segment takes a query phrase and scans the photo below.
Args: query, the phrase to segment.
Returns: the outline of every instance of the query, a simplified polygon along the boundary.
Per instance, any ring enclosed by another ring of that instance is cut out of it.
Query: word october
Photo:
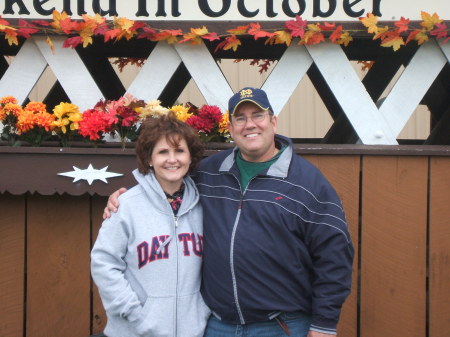
[[[57,1],[59,8],[52,6],[53,0],[33,0],[31,4],[26,5],[24,0],[4,0],[3,15],[16,15],[27,16],[31,14],[30,10],[41,16],[51,16],[54,10],[61,12],[65,12],[69,15],[98,14],[102,16],[127,16],[134,15],[138,18],[146,19],[173,18],[183,19],[183,14],[180,10],[180,0],[127,0],[127,11],[133,10],[132,1],[135,2],[135,13],[118,13],[118,4],[121,0],[62,0]],[[265,9],[265,16],[270,20],[280,15],[276,12],[275,3],[279,6],[281,1],[281,14],[293,18],[297,15],[301,16],[308,9],[312,6],[312,17],[328,18],[334,14],[338,5],[338,0],[272,0],[260,1],[250,4],[251,0],[236,0],[222,0],[221,5],[217,6],[217,1],[205,0],[198,0],[196,4],[194,0],[185,0],[183,4],[189,7],[190,11],[197,10],[192,6],[198,6],[198,10],[206,17],[197,19],[219,19],[230,11],[232,4],[237,7],[237,14],[235,19],[250,19],[262,14]],[[372,7],[366,11],[378,16],[382,16],[380,10],[381,0],[341,0],[343,10],[347,16],[353,18],[363,16],[367,9],[361,9],[361,2],[371,2]],[[151,14],[148,10],[149,5],[156,10]],[[166,6],[170,2],[170,13],[166,12]],[[76,14],[72,11],[76,5]],[[354,8],[358,4],[358,9]]]

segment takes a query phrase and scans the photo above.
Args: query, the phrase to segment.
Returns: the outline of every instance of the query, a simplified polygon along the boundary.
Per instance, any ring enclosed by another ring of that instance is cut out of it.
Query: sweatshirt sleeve
[[[141,319],[141,314],[142,306],[136,293],[134,292],[125,276],[125,271],[127,267],[126,262],[124,261],[127,250],[128,240],[130,234],[128,226],[123,221],[118,214],[113,214],[111,218],[104,221],[98,235],[98,237],[91,252],[91,273],[94,281],[98,287],[104,308],[111,315],[123,317],[133,324],[139,324]]]
[[[312,293],[312,317],[311,330],[329,334],[336,334],[336,327],[339,319],[341,308],[351,289],[353,256],[354,252],[345,217],[340,201],[336,193],[326,180],[321,184],[317,195],[322,202],[317,208],[308,226],[307,243],[313,266]]]

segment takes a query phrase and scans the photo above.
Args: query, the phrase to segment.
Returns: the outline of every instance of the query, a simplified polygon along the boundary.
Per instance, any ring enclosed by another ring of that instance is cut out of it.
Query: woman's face
[[[153,168],[156,178],[165,192],[171,194],[175,192],[180,188],[183,178],[188,172],[191,161],[190,151],[184,138],[179,138],[179,147],[174,147],[168,143],[166,137],[162,136],[156,143],[150,158],[149,163]]]

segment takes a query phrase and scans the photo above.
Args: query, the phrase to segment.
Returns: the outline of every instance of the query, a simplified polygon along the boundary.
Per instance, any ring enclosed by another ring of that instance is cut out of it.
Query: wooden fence
[[[365,153],[331,151],[327,154],[309,152],[303,155],[321,170],[333,184],[342,199],[356,251],[353,279],[353,290],[344,307],[338,331],[338,336],[351,337],[407,336],[412,337],[450,337],[450,169],[450,151],[447,146],[443,155],[427,154],[417,149],[413,152]],[[46,336],[83,337],[102,331],[106,320],[100,299],[90,277],[89,253],[102,221],[101,214],[106,202],[106,196],[90,195],[72,196],[67,194],[46,196],[35,194],[14,195],[7,192],[0,194],[0,337],[42,337]]]

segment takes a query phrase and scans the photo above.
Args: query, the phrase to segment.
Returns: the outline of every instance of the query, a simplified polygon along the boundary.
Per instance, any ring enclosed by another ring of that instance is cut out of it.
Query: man
[[[271,337],[288,336],[326,337],[335,334],[341,307],[350,290],[353,254],[353,249],[341,203],[333,188],[318,170],[307,161],[294,154],[292,143],[289,139],[276,134],[277,120],[266,94],[263,90],[247,87],[232,96],[229,101],[229,131],[237,147],[209,157],[203,160],[194,178],[200,193],[204,216],[204,252],[202,294],[206,303],[213,311],[205,333],[205,337],[243,336],[252,337],[267,336]],[[111,196],[107,206],[114,212],[117,206],[117,199]]]

